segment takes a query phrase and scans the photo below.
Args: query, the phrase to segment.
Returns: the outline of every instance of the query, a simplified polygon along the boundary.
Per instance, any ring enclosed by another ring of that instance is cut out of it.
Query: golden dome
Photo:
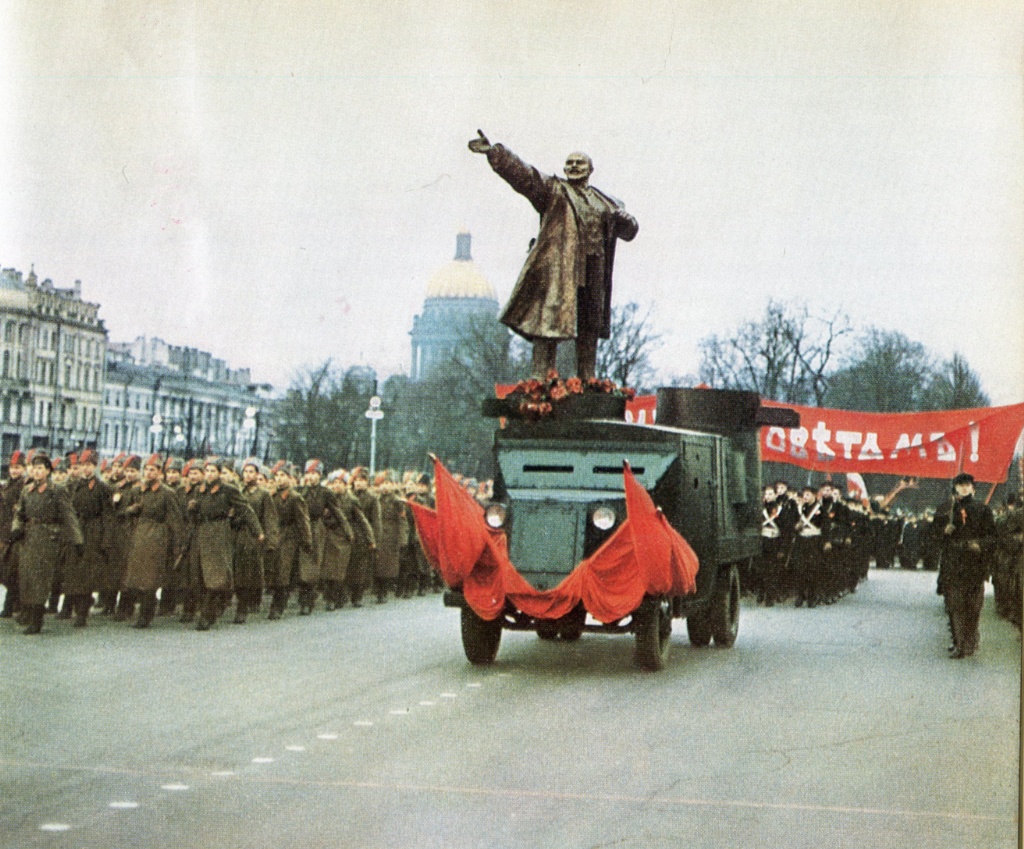
[[[457,247],[455,259],[440,268],[429,280],[425,298],[476,298],[497,300],[497,295],[493,287],[479,271],[472,260],[470,252],[470,233],[462,232],[457,235]]]

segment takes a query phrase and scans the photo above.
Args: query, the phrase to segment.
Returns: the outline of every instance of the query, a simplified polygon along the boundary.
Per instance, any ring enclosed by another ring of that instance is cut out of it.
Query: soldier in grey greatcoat
[[[33,457],[30,470],[31,481],[22,489],[12,523],[12,538],[22,541],[19,559],[19,577],[20,599],[26,615],[26,634],[38,634],[42,629],[46,601],[50,593],[62,543],[65,539],[78,549],[83,545],[82,533],[67,490],[50,483],[52,468],[49,456],[40,450]]]

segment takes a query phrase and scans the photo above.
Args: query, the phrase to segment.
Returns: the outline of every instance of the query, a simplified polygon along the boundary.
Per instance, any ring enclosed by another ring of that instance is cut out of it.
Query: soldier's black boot
[[[245,624],[248,613],[250,593],[249,589],[238,589],[237,594],[236,612],[233,621],[234,624]]]
[[[198,599],[195,592],[191,590],[186,590],[183,595],[182,614],[179,621],[185,624],[192,623],[195,619]]]
[[[160,596],[160,600],[157,612],[158,616],[174,615],[178,605],[179,590],[164,587],[161,591]]]
[[[276,620],[281,618],[287,603],[288,590],[284,587],[275,587],[273,591],[272,600],[268,617],[269,620]]]
[[[35,605],[26,608],[27,616],[26,626],[23,633],[29,635],[37,634],[41,633],[45,611],[45,605]]]
[[[73,624],[74,627],[84,627],[87,625],[89,612],[92,606],[93,598],[91,594],[73,596],[74,619]]]
[[[114,620],[120,622],[129,621],[135,613],[135,595],[130,591],[125,590],[121,592],[114,615]]]
[[[72,597],[66,594],[62,598],[60,608],[56,619],[63,620],[70,620],[72,617]]]
[[[117,597],[117,592],[104,590],[99,593],[100,615],[110,615],[115,612]]]
[[[151,624],[156,614],[157,606],[157,600],[154,592],[141,595],[140,601],[138,615],[132,627],[141,629],[148,628]]]
[[[196,625],[196,630],[202,631],[209,630],[215,622],[223,608],[223,600],[217,592],[207,592],[204,597],[201,606],[198,619]]]

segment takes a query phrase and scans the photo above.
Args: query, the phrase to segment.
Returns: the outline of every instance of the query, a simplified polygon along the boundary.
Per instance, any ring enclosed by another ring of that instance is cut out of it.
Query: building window
[[[4,350],[2,357],[2,370],[0,373],[5,378],[10,377],[10,363],[11,359],[9,350]]]

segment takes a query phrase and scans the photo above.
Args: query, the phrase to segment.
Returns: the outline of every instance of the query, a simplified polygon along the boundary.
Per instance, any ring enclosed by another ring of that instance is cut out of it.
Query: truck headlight
[[[485,522],[492,528],[498,529],[502,527],[506,521],[507,515],[506,509],[503,505],[496,503],[492,503],[485,509]]]
[[[616,521],[616,515],[613,509],[606,506],[601,506],[594,511],[591,518],[593,524],[598,530],[607,531],[615,525]]]

